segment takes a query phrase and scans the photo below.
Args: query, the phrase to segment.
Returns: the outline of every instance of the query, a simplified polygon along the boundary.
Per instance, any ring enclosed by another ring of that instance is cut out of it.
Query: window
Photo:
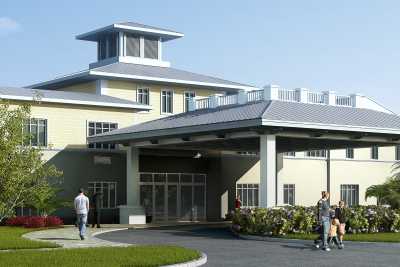
[[[396,145],[395,148],[395,159],[396,161],[400,160],[400,145]]]
[[[190,100],[195,98],[195,96],[196,96],[194,91],[188,91],[184,93],[184,110],[185,112],[189,111],[189,106]]]
[[[346,158],[349,159],[354,159],[354,148],[346,148]]]
[[[140,57],[140,37],[135,35],[130,34],[126,34],[126,56],[136,57]]]
[[[249,151],[238,151],[237,154],[243,156],[257,156],[258,153],[257,152]]]
[[[118,41],[117,34],[108,34],[101,38],[98,42],[98,60],[101,60],[117,56],[117,47]]]
[[[88,185],[88,191],[89,197],[93,196],[94,192],[101,193],[100,198],[100,208],[116,208],[117,206],[117,183],[115,182],[89,182]]]
[[[284,156],[291,157],[295,157],[296,156],[296,152],[292,151],[290,152],[284,152]]]
[[[283,204],[290,205],[294,206],[295,204],[295,184],[284,184],[283,187]]]
[[[161,113],[173,113],[173,91],[169,90],[162,90],[161,93]]]
[[[149,89],[147,88],[138,88],[137,91],[137,102],[141,103],[142,104],[149,105]]]
[[[379,147],[375,145],[371,147],[371,159],[378,160],[379,156]]]
[[[237,194],[240,198],[242,203],[242,207],[258,207],[259,185],[257,184],[237,184],[236,190]]]
[[[357,206],[359,203],[359,185],[357,184],[342,184],[340,187],[341,200],[345,201],[346,205],[351,206]]]
[[[88,136],[92,136],[100,134],[114,130],[118,128],[118,124],[116,123],[102,122],[89,122],[88,125]],[[102,149],[114,149],[116,148],[115,144],[99,143],[89,143],[88,146],[89,148]]]
[[[30,137],[27,137],[24,141],[24,145],[36,146],[40,146],[44,147],[47,146],[47,119],[42,119],[33,118],[26,120],[24,123],[23,131],[24,135],[28,135]]]
[[[316,157],[325,158],[327,155],[327,151],[325,150],[309,150],[311,151],[307,151],[306,154],[307,157]]]
[[[146,37],[144,39],[144,57],[147,58],[154,59],[158,59],[158,39]]]

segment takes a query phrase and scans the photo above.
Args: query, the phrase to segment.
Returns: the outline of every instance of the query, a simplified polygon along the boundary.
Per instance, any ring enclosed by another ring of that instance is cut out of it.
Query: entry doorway
[[[147,215],[152,217],[152,221],[202,221],[206,220],[206,174],[196,173],[158,173],[142,172],[140,175],[140,203],[145,209]]]

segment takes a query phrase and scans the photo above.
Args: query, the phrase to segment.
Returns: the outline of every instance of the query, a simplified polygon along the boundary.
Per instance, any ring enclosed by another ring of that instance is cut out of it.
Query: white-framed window
[[[395,160],[398,161],[400,160],[400,145],[396,145],[395,148]]]
[[[29,146],[46,147],[47,145],[47,119],[33,118],[31,118],[25,121],[24,120],[23,129],[23,133],[24,135],[28,135],[29,137],[24,140],[24,145]]]
[[[347,148],[346,149],[346,159],[354,159],[354,148],[349,148],[351,147]]]
[[[295,157],[296,156],[296,152],[292,151],[288,152],[284,152],[283,155],[287,157]]]
[[[241,201],[242,203],[242,207],[250,207],[248,208],[254,207],[258,207],[259,203],[259,184],[237,184],[236,187],[236,192],[238,196],[240,196]]]
[[[309,150],[311,151],[307,151],[306,154],[307,157],[320,158],[326,158],[327,156],[327,150]]]
[[[140,57],[140,37],[137,35],[127,33],[125,34],[126,42],[126,56],[135,57]]]
[[[189,106],[190,100],[195,98],[196,96],[196,95],[195,91],[185,91],[184,94],[184,110],[185,112],[189,111]]]
[[[100,208],[107,209],[112,208],[116,208],[117,206],[117,182],[108,182],[98,181],[94,181],[92,182],[88,182],[88,194],[90,199],[88,200],[91,202],[91,198],[94,194],[96,192],[101,194],[97,197],[100,197]]]
[[[359,185],[357,184],[344,184],[340,185],[340,190],[341,200],[345,201],[346,205],[352,207],[350,206],[355,206],[359,205]]]
[[[291,205],[294,206],[295,204],[295,184],[284,184],[283,187],[283,204],[287,205]]]
[[[149,88],[138,88],[137,91],[137,102],[142,104],[149,105],[150,101],[149,96]]]
[[[375,145],[371,147],[371,159],[376,160],[380,159],[379,158],[379,147]]]
[[[173,113],[173,91],[171,90],[162,90],[161,93],[161,113],[165,114],[169,114]]]
[[[117,123],[105,122],[94,122],[90,121],[89,123],[88,121],[88,129],[87,136],[92,136],[108,132],[119,128]],[[115,144],[101,143],[89,143],[87,148],[100,149],[115,149],[116,145]]]
[[[158,59],[158,39],[153,37],[144,37],[144,58],[154,59]]]

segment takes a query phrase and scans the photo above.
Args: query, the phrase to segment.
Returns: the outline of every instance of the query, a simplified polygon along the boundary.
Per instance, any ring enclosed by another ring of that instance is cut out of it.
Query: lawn
[[[20,237],[24,234],[29,232],[39,230],[37,229],[30,229],[18,227],[14,227],[0,226],[0,250],[11,249],[27,249],[48,248],[52,248],[59,247],[57,244],[49,242],[35,241],[27,239]]]
[[[54,267],[52,266],[63,267],[88,266],[104,267],[121,266],[131,267],[136,266],[157,266],[170,264],[184,262],[199,258],[200,254],[196,251],[175,246],[130,246],[132,247],[117,248],[113,247],[103,248],[62,249],[43,251],[26,250],[20,251],[0,253],[0,261],[2,266],[29,266]]]
[[[361,234],[347,234],[344,236],[344,240],[347,241],[351,241],[372,242],[400,242],[400,233],[363,233]],[[296,239],[313,240],[317,238],[317,234],[289,234],[285,236],[282,238]]]

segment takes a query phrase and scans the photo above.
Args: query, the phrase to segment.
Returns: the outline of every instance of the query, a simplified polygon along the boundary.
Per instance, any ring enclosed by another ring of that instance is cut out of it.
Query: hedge
[[[63,225],[63,222],[59,217],[55,216],[15,216],[17,217],[13,217],[6,220],[5,225],[10,226],[22,226],[28,228],[33,228],[52,227],[59,226]]]
[[[237,209],[231,214],[232,218],[232,229],[238,232],[249,234],[277,236],[284,235],[291,233],[313,233],[317,226],[317,211],[316,207],[289,206],[283,207],[271,208]],[[400,210],[395,210],[388,207],[380,206],[358,206],[351,208],[345,208],[345,212],[347,220],[346,224],[347,232],[353,233],[400,232]]]

